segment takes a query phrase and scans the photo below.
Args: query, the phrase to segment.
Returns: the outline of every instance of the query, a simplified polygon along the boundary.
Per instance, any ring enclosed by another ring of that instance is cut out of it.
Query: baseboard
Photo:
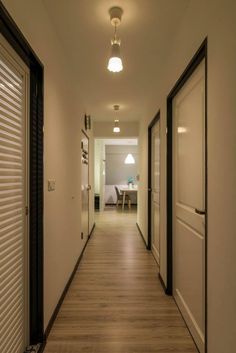
[[[163,279],[160,273],[159,272],[158,277],[160,282],[162,286],[165,293],[166,293],[166,287]]]
[[[89,240],[93,232],[95,227],[95,222],[86,242],[80,255],[73,270],[67,283],[56,306],[56,307],[50,319],[46,329],[45,332],[45,340],[41,345],[39,352],[40,353],[42,353],[46,344],[46,341],[49,335],[55,320],[61,307],[61,306],[66,295],[73,279],[78,268]]]
[[[145,245],[146,249],[148,249],[148,247],[146,243],[146,241],[140,228],[137,222],[136,225],[138,229],[140,235]]]
[[[137,222],[136,225],[143,241],[147,249],[149,250],[148,245],[146,243],[145,239],[139,226]],[[159,272],[158,275],[158,276],[161,284],[165,293],[168,294],[167,291],[166,287],[161,275],[160,274]]]
[[[89,239],[92,235],[95,228],[96,224],[94,223],[90,232],[89,237]]]
[[[195,344],[199,352],[205,352],[205,340],[204,335],[194,318],[192,314],[182,296],[180,292],[176,289],[175,291],[175,295],[173,295],[173,297],[180,313],[184,321],[189,332],[192,337]]]

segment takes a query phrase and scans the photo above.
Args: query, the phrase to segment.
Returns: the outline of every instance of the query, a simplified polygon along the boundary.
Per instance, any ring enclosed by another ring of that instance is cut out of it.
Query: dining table
[[[132,194],[136,194],[137,196],[138,188],[136,186],[131,188],[129,187],[122,187],[120,188],[120,192],[121,192],[123,197],[122,200],[122,210],[124,210],[125,203],[125,199],[126,195]]]

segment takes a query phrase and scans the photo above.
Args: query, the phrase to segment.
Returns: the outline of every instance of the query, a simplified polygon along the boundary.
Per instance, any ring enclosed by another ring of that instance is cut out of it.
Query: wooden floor
[[[117,212],[113,210],[108,210],[101,214],[96,213],[96,227],[94,233],[89,242],[81,263],[52,329],[44,353],[152,353],[156,352],[189,353],[197,352],[194,343],[172,298],[165,295],[158,279],[158,268],[151,253],[147,251],[136,227],[136,212]]]

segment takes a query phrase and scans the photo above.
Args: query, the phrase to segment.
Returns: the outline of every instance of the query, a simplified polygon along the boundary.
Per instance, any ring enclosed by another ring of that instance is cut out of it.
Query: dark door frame
[[[205,306],[206,310],[205,315],[205,345],[207,348],[207,228],[207,189],[207,142],[207,37],[203,42],[183,73],[180,77],[167,97],[167,279],[166,294],[172,295],[173,291],[173,254],[172,223],[173,219],[172,206],[172,195],[173,191],[172,178],[173,172],[172,168],[173,164],[173,124],[172,103],[174,98],[190,77],[201,62],[205,58],[205,209],[206,213],[205,218]]]
[[[29,266],[30,270],[29,279],[29,289],[30,293],[29,298],[29,325],[30,331],[29,336],[30,344],[36,344],[44,342],[44,318],[43,295],[43,216],[43,66],[23,35],[1,2],[0,3],[0,24],[1,32],[4,37],[29,68],[30,72],[30,102],[29,123],[30,131],[29,176],[29,196],[30,200],[29,209]]]
[[[160,110],[159,110],[151,122],[148,127],[148,238],[147,249],[151,251],[151,241],[152,221],[151,202],[152,182],[152,129],[155,124],[160,120]]]

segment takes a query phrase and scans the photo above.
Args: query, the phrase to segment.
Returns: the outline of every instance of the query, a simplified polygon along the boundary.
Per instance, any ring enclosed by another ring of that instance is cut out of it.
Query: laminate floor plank
[[[136,227],[136,212],[132,211],[122,212],[112,209],[96,214],[96,228],[88,244],[79,267],[52,328],[45,349],[44,353],[198,353],[196,347],[172,297],[166,296],[158,279],[158,267],[151,253],[147,251]]]

